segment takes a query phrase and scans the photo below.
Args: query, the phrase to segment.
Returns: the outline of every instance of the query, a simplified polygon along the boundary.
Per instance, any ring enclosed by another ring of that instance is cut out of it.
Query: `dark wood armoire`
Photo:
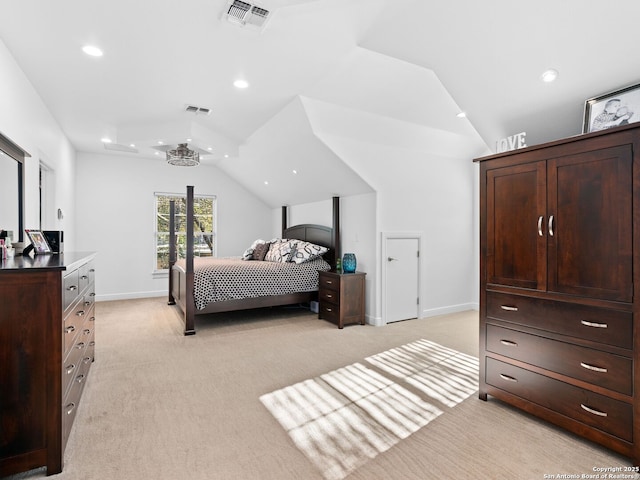
[[[635,289],[640,283],[640,183],[640,123],[476,159],[480,166],[480,397],[483,401],[490,395],[629,457],[638,465],[640,461],[640,370],[639,293]]]

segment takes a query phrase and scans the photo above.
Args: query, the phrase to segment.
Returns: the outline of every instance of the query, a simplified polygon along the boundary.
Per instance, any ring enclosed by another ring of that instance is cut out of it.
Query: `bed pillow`
[[[269,249],[270,245],[270,243],[262,243],[257,245],[254,249],[251,260],[254,260],[263,261]]]
[[[261,239],[258,239],[254,241],[250,247],[246,249],[242,256],[242,260],[252,260],[254,251],[257,246],[263,244],[264,244],[268,243]]]
[[[288,261],[291,252],[293,248],[293,243],[285,239],[280,241],[275,241],[270,244],[268,251],[265,256],[264,260],[272,262],[279,262],[284,263]]]
[[[304,241],[297,241],[289,257],[289,261],[299,264],[314,260],[322,256],[329,250],[328,248]]]

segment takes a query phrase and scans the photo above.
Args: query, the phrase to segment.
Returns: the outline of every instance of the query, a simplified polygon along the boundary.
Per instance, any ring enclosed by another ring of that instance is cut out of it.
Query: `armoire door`
[[[557,292],[610,300],[633,302],[632,293],[632,223],[632,145],[623,145],[618,147],[604,148],[548,161],[548,249],[549,263],[548,290]]]
[[[488,284],[494,284],[545,290],[547,273],[546,230],[546,163],[544,161],[505,167],[487,171],[486,201],[486,279]]]

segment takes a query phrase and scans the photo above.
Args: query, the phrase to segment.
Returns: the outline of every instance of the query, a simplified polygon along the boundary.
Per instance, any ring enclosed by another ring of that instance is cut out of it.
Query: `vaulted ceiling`
[[[470,158],[493,150],[497,139],[525,131],[528,145],[581,133],[584,100],[640,81],[636,36],[640,1],[618,0],[609,4],[592,0],[540,0],[533,2],[458,0],[439,2],[424,0],[258,0],[251,2],[271,12],[264,27],[242,26],[227,21],[228,0],[113,0],[106,2],[30,0],[26,1],[0,0],[0,37],[78,151],[153,157],[158,149],[186,141],[203,152],[203,163],[216,165],[272,206],[321,200],[335,194],[346,195],[374,191],[377,185],[362,163],[344,158],[345,145],[379,146],[399,155],[407,151],[448,159]],[[105,52],[99,59],[85,55],[80,47],[94,43]],[[559,78],[549,85],[540,80],[541,73],[550,67],[559,71]],[[186,112],[187,105],[211,109],[209,115]],[[232,85],[235,79],[245,79],[250,87],[239,90]],[[114,142],[109,146],[101,142],[105,136]],[[456,115],[463,110],[468,116],[460,120]]]

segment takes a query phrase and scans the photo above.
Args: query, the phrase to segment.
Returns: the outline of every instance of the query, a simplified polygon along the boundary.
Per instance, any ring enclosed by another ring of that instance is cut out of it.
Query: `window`
[[[169,266],[169,217],[170,201],[175,200],[175,224],[178,259],[185,258],[186,252],[186,195],[155,193],[155,209],[156,213],[155,232],[155,240],[156,260],[155,271],[167,271]],[[216,197],[211,195],[194,195],[194,256],[216,256],[215,224],[216,214]]]

